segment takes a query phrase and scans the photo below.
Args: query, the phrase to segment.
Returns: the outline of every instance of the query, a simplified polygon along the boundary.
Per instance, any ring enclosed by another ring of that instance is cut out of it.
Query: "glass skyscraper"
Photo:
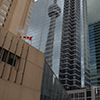
[[[71,89],[80,88],[81,86],[81,52],[80,35],[80,0],[65,0],[64,3],[64,9],[63,18],[62,39],[61,51],[60,64],[60,72],[59,74],[60,80],[63,85],[66,89]]]
[[[93,23],[89,25],[89,37],[90,51],[90,62],[91,76],[91,85],[94,86],[100,86],[100,21]]]
[[[89,87],[90,85],[90,78],[89,61],[89,51],[88,34],[87,16],[86,0],[65,0],[64,6],[63,21],[62,37],[61,50],[60,67],[60,76],[59,76],[62,83],[66,89],[76,89],[82,87]]]
[[[64,1],[62,0],[57,0],[56,5],[57,3],[57,5],[60,9],[61,11],[58,17],[56,18],[55,25],[54,24],[53,26],[54,22],[51,23],[51,26],[50,26],[51,18],[50,16],[49,18],[48,12],[49,14],[48,9],[49,7],[54,4],[54,0],[38,0],[34,5],[33,12],[31,17],[30,26],[29,24],[28,34],[26,35],[31,36],[33,36],[32,43],[31,42],[32,46],[33,46],[40,50],[41,51],[45,53],[46,51],[46,59],[49,55],[49,53],[48,53],[51,49],[47,52],[46,47],[47,40],[48,34],[49,32],[50,34],[50,27],[51,27],[51,30],[54,29],[53,32],[54,30],[54,35],[50,38],[49,39],[53,38],[54,37],[53,43],[52,47],[53,45],[52,56],[52,68],[54,72],[57,76],[58,77],[59,77],[59,73],[60,59],[60,55],[61,49],[60,51],[61,45],[61,37],[62,31],[63,15],[63,11]]]
[[[38,49],[46,54],[46,58],[49,64],[52,68],[54,72],[59,78],[65,89],[76,89],[82,87],[89,87],[90,85],[90,81],[89,58],[89,54],[88,35],[87,18],[86,0],[38,0],[34,5],[32,16],[28,32],[28,35],[33,36],[32,42],[32,46],[36,47]]]

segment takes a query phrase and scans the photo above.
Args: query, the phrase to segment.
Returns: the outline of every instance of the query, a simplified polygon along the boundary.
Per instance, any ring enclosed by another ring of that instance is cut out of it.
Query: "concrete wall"
[[[0,49],[1,47],[0,56],[0,78],[0,100],[38,100],[40,99],[41,89],[41,84],[43,71],[44,61],[45,55],[41,52],[30,45],[23,40],[11,33],[7,31],[3,28],[2,27],[0,34]],[[19,58],[16,62],[15,66],[13,66],[9,64],[6,62],[2,61],[1,52],[3,56],[2,49],[14,54],[15,55],[19,57]],[[19,44],[18,42],[19,40]],[[24,48],[23,46],[24,44]],[[23,49],[23,53],[22,51]]]
[[[30,88],[16,84],[12,83],[8,81],[6,81],[2,79],[0,79],[0,100],[40,100],[40,92]]]
[[[4,1],[6,0],[0,0],[0,10],[3,9],[7,12],[7,15],[4,15],[4,14],[0,12],[0,14],[4,16],[5,18],[5,20],[4,21],[0,19],[0,21],[4,23],[3,27],[11,32],[16,35],[20,35],[19,36],[21,35],[19,34],[18,33],[19,28],[20,30],[24,30],[25,25],[26,23],[27,17],[29,10],[31,2],[31,0],[12,0],[14,1],[10,0],[9,0],[11,4],[9,5]],[[5,4],[10,8],[8,10],[3,7],[3,4]]]

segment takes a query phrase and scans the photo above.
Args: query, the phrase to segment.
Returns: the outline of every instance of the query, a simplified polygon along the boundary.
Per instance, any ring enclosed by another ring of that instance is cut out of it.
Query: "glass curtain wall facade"
[[[48,16],[51,18],[50,21],[49,31],[47,37],[46,45],[45,50],[45,55],[46,53],[45,57],[46,55],[46,59],[50,66],[52,67],[52,58],[53,54],[54,40],[54,36],[55,32],[56,22],[57,17],[59,17],[60,16],[61,10],[59,6],[57,4],[57,0],[54,0],[53,4],[49,6],[48,11]]]
[[[63,87],[61,83],[59,81],[56,76],[53,72],[52,70],[46,61],[45,60],[43,75],[42,83],[41,94],[41,99],[39,100],[71,100],[68,95],[66,91]]]
[[[87,0],[80,0],[80,6],[81,14],[80,12],[81,18],[81,22],[80,20],[81,24],[80,26],[81,34],[81,87],[90,87],[91,83],[90,85],[90,56],[89,43],[89,39],[88,26],[87,11]]]
[[[65,0],[64,3],[64,11],[63,18],[62,39],[61,51],[60,64],[60,70],[59,74],[60,80],[63,85],[66,88],[64,89],[69,89],[69,90],[77,88],[80,88],[81,86],[81,58],[80,60],[81,56],[81,52],[80,39],[80,0]]]
[[[31,44],[38,49],[44,53],[46,53],[46,59],[50,60],[48,59],[48,55],[49,57],[51,53],[52,55],[51,54],[52,60],[52,68],[57,77],[59,77],[59,73],[60,59],[60,55],[61,41],[62,27],[63,13],[63,9],[64,1],[62,0],[57,0],[56,2],[57,6],[55,7],[54,5],[54,8],[57,12],[58,7],[60,8],[60,12],[58,17],[55,20],[55,22],[53,18],[53,22],[49,16],[49,7],[54,4],[54,0],[38,0],[34,5],[33,11],[30,23],[28,33],[27,35],[29,36],[33,36],[32,42]],[[51,14],[52,15],[54,15],[53,11]],[[49,35],[48,35],[49,33],[53,33]],[[47,40],[48,37],[48,42]],[[53,44],[52,42],[53,40]],[[46,46],[47,45],[49,46]]]
[[[57,77],[58,77],[65,88],[66,89],[73,89],[87,86],[88,88],[89,86],[89,76],[89,67],[88,69],[89,63],[89,58],[86,57],[89,55],[88,48],[88,42],[87,44],[88,39],[88,35],[86,21],[87,16],[86,13],[86,1],[82,0],[38,0],[34,5],[33,11],[30,23],[28,32],[28,36],[33,36],[32,43],[30,44],[35,47],[41,51],[46,54],[46,59],[51,66],[53,70]],[[83,70],[81,68],[82,63],[84,63],[85,64]],[[83,59],[82,60],[82,56],[85,58]],[[83,50],[84,51],[83,55],[82,54]],[[83,37],[83,41],[81,41],[82,39]],[[81,32],[82,30],[83,32],[83,33]],[[84,14],[84,18],[83,16]],[[85,19],[85,23],[84,21]],[[82,34],[82,38],[81,36]]]
[[[100,21],[89,25],[89,38],[90,52],[90,62],[91,76],[91,85],[94,86],[100,86]]]

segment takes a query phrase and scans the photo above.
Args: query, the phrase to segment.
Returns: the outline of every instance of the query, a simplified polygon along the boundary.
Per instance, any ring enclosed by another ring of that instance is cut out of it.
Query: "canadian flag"
[[[23,36],[23,38],[28,39],[31,41],[32,39],[32,35],[31,37],[27,36]]]

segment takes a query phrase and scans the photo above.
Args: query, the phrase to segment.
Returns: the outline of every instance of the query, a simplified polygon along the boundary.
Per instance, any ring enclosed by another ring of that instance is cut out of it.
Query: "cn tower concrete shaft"
[[[51,19],[50,20],[49,32],[48,33],[47,39],[45,52],[46,56],[45,56],[48,63],[52,68],[52,63],[53,49],[54,39],[55,29],[56,25],[55,27],[56,23],[56,19],[59,15],[60,17],[61,10],[57,4],[56,5],[57,1],[58,0],[54,0],[54,4],[50,5],[48,9],[48,15]]]

